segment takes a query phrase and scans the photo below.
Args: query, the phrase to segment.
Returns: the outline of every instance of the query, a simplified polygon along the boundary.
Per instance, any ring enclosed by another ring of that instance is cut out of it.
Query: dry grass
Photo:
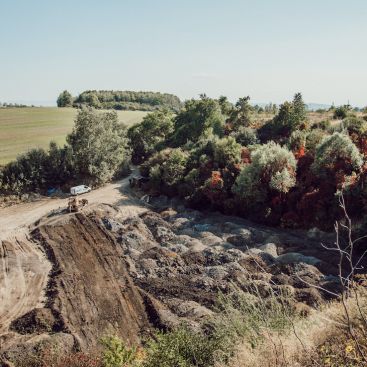
[[[347,325],[345,320],[344,311],[341,303],[335,301],[318,310],[314,310],[307,319],[302,319],[294,322],[292,328],[287,333],[281,334],[264,331],[264,337],[263,342],[253,349],[249,344],[243,343],[238,347],[235,355],[227,366],[234,367],[273,367],[277,366],[281,367],[332,366],[361,366],[364,364],[346,364],[345,360],[342,361],[349,349],[353,351],[355,348],[351,343],[347,330]],[[348,307],[352,316],[354,324],[361,324],[357,304],[355,298],[348,300]],[[358,300],[365,306],[367,305],[367,297],[366,294]],[[366,339],[362,332],[360,336],[363,343],[366,344]],[[335,350],[340,350],[340,355],[335,355]]]
[[[33,148],[47,148],[51,140],[55,141],[59,144],[63,144],[67,135],[72,129],[77,110],[72,108],[42,107],[36,108],[0,108],[0,165],[3,165],[16,158],[16,156]],[[139,111],[117,111],[119,120],[127,125],[131,125],[140,122],[147,112]]]

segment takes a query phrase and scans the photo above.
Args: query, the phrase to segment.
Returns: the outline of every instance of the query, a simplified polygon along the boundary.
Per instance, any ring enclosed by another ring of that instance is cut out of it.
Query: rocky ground
[[[181,207],[155,211],[151,210],[136,216],[126,218],[119,208],[108,205],[96,205],[90,207],[87,211],[75,214],[66,214],[60,211],[42,219],[31,233],[31,241],[42,247],[53,267],[48,282],[45,302],[12,322],[7,333],[3,334],[0,341],[3,355],[10,360],[23,353],[32,353],[39,340],[52,339],[67,348],[87,349],[95,346],[104,334],[117,334],[129,343],[138,343],[156,327],[166,329],[185,321],[194,327],[215,313],[215,305],[218,292],[225,293],[236,287],[248,292],[255,291],[263,297],[273,294],[288,294],[297,310],[304,313],[311,307],[316,307],[338,290],[336,262],[329,253],[321,247],[321,241],[332,241],[334,237],[316,231],[302,232],[276,230],[255,225],[238,218],[209,213],[203,213]],[[318,290],[314,286],[321,287],[327,291]]]

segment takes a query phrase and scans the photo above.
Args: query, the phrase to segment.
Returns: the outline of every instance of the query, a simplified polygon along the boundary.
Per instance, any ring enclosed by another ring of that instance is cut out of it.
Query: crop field
[[[30,149],[39,147],[43,148],[47,148],[50,141],[53,140],[59,144],[63,144],[67,135],[72,129],[77,110],[72,108],[42,107],[37,108],[0,108],[0,165],[3,165],[14,159],[20,154],[26,152]],[[119,120],[129,126],[134,124],[140,122],[147,112],[139,111],[117,111]]]

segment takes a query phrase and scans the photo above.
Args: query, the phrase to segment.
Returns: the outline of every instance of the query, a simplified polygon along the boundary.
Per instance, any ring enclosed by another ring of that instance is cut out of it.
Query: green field
[[[77,110],[72,108],[42,107],[37,108],[0,108],[0,166],[14,159],[21,153],[27,152],[29,149],[38,147],[47,148],[50,141],[53,140],[59,144],[63,144],[67,135],[72,129]],[[137,111],[117,111],[119,120],[127,125],[131,125],[140,122],[147,112]]]

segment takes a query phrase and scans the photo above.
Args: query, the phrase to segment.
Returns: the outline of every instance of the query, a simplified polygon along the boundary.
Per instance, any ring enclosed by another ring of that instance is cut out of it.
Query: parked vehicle
[[[70,193],[74,196],[90,192],[91,190],[92,189],[88,186],[84,185],[81,185],[73,187],[70,189]]]

